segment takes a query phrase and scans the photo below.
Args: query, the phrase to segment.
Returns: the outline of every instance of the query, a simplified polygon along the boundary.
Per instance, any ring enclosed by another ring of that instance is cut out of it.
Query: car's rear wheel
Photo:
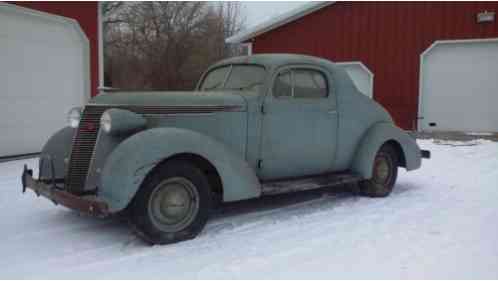
[[[398,164],[399,156],[396,149],[391,144],[384,144],[379,150],[376,155],[374,162],[372,174],[372,179],[362,181],[359,183],[360,189],[360,194],[371,197],[385,197],[389,195],[393,189],[397,178]]]
[[[208,180],[201,170],[186,161],[170,161],[158,167],[145,179],[132,203],[130,218],[132,224],[139,235],[147,241],[153,244],[167,244],[194,238],[204,227],[211,211],[212,199]]]

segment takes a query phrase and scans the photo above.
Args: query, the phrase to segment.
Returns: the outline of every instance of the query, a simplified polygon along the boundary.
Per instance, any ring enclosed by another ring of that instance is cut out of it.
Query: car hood
[[[112,105],[141,106],[193,106],[191,107],[213,106],[236,107],[240,110],[246,111],[247,105],[245,99],[236,91],[211,92],[197,91],[118,91],[112,92],[105,92],[93,98],[89,102],[90,105]]]

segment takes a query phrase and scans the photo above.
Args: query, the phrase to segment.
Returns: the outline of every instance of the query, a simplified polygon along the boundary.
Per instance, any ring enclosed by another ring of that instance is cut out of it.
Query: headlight
[[[69,126],[73,128],[77,128],[79,124],[81,117],[81,107],[73,107],[68,113],[68,120]]]
[[[101,117],[100,124],[101,128],[107,133],[109,133],[110,132],[112,127],[111,124],[112,123],[111,114],[108,112],[104,112]]]
[[[100,123],[100,129],[106,133],[113,136],[122,136],[126,135],[131,134],[146,127],[146,120],[140,115],[135,113],[128,110],[119,109],[115,108],[107,109],[101,116]]]

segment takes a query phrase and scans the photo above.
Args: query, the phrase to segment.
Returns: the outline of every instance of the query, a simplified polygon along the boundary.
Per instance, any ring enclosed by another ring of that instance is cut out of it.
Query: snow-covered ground
[[[410,173],[400,170],[397,186],[390,197],[383,199],[357,197],[347,194],[320,190],[227,205],[213,218],[198,238],[173,245],[152,247],[143,243],[132,234],[124,221],[117,219],[99,219],[83,216],[35,196],[32,192],[21,195],[20,176],[23,163],[36,166],[35,159],[0,163],[0,278],[161,278],[403,278],[498,278],[498,143],[481,140],[468,143],[421,141],[419,145],[432,151],[432,160],[425,160],[421,169]]]

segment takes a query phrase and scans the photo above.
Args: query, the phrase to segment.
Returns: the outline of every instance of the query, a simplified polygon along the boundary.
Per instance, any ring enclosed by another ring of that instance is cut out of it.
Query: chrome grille
[[[68,172],[66,179],[66,187],[69,191],[74,192],[83,191],[86,178],[93,153],[98,131],[100,124],[100,118],[103,113],[108,107],[88,106],[84,108],[78,129],[73,140],[72,148],[69,165]]]

